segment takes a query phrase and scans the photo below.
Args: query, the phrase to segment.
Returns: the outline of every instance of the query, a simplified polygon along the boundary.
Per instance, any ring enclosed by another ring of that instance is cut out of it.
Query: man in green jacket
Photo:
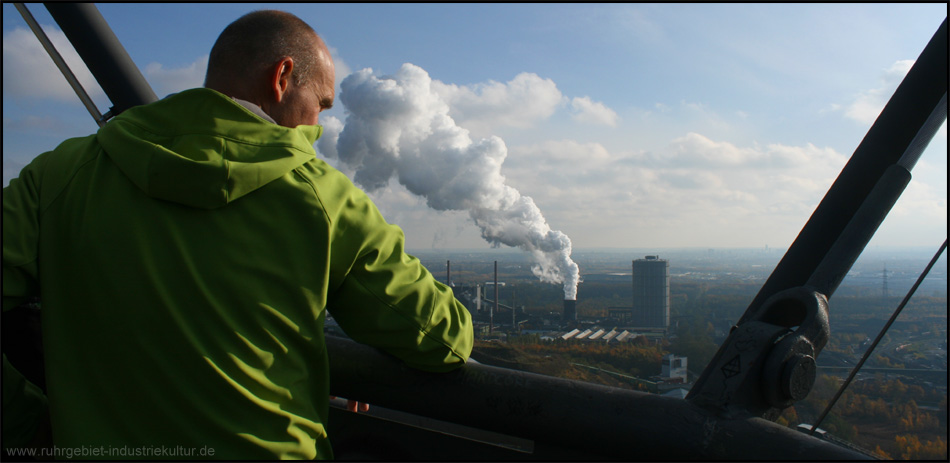
[[[3,192],[3,311],[40,296],[49,410],[54,441],[59,451],[96,459],[183,458],[265,459],[333,457],[324,428],[328,411],[328,362],[323,329],[327,309],[352,339],[382,349],[415,368],[438,372],[453,370],[467,361],[474,341],[469,313],[404,247],[404,236],[398,227],[387,224],[370,199],[338,171],[316,158],[313,144],[320,135],[319,112],[330,107],[334,98],[334,68],[327,47],[311,28],[292,14],[261,10],[238,19],[224,30],[211,52],[205,88],[188,90],[124,112],[91,136],[70,140],[36,158]],[[32,396],[39,410],[43,402],[4,361],[4,419],[7,423],[8,381],[21,410]],[[35,421],[20,415],[9,420],[30,427]]]

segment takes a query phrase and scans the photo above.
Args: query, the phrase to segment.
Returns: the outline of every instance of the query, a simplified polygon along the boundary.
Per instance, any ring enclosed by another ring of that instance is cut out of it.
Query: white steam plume
[[[536,262],[531,270],[544,282],[563,283],[566,299],[575,299],[579,275],[577,266],[570,257],[572,249],[570,239],[560,231],[552,230],[531,198],[521,195],[518,190],[506,184],[500,168],[508,153],[504,141],[495,136],[473,141],[466,129],[459,127],[449,115],[449,105],[433,89],[432,80],[425,70],[407,63],[393,76],[376,77],[369,68],[353,73],[342,81],[340,98],[347,111],[346,121],[339,133],[335,147],[321,145],[321,153],[335,155],[344,163],[355,170],[354,181],[370,191],[385,187],[393,176],[411,192],[425,198],[432,209],[468,211],[484,238],[494,246],[505,245],[520,248],[530,253]],[[339,124],[335,121],[329,128],[339,130]],[[330,141],[337,134],[327,134]]]

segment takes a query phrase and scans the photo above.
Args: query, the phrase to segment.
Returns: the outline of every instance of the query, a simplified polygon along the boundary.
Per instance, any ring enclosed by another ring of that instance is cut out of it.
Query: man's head
[[[246,100],[258,105],[280,125],[291,127],[303,124],[317,124],[319,112],[332,106],[334,96],[334,65],[326,45],[310,26],[292,14],[271,10],[248,13],[232,23],[221,33],[210,53],[205,86],[230,96]]]

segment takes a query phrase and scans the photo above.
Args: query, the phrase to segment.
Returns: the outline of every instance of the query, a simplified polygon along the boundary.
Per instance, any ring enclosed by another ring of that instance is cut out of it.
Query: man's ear
[[[292,57],[285,57],[275,64],[272,68],[269,74],[269,86],[275,101],[280,103],[290,87],[294,63]]]

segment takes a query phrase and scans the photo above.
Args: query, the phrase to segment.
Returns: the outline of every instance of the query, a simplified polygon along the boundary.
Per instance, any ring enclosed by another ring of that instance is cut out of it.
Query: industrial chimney
[[[494,300],[493,311],[490,307],[489,320],[489,333],[493,333],[493,319],[494,313],[498,311],[498,268],[497,261],[494,261]]]
[[[565,322],[569,323],[577,321],[576,306],[576,300],[572,300],[564,299],[564,312],[563,317]]]

